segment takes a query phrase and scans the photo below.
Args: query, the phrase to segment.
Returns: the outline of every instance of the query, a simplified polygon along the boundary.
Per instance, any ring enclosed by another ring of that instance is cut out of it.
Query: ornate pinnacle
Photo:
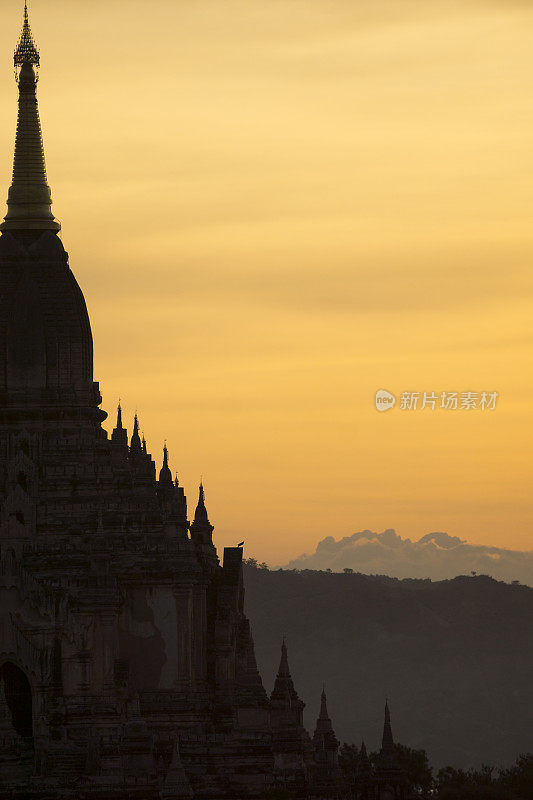
[[[329,720],[329,717],[327,707],[327,701],[325,689],[324,685],[321,696],[321,700],[320,719]]]
[[[203,484],[202,480],[199,486],[199,498],[195,513],[194,523],[196,526],[201,525],[209,526],[213,529],[210,525],[207,510],[205,504],[205,496]]]
[[[51,211],[51,193],[47,180],[43,145],[36,93],[37,71],[40,62],[39,53],[34,43],[28,19],[27,5],[25,3],[23,28],[14,56],[14,63],[19,92],[18,114],[12,182],[8,195],[8,212],[0,230],[17,233],[31,231],[38,235],[47,230],[58,232],[61,226]]]
[[[199,497],[197,506],[195,511],[194,520],[191,526],[191,538],[203,542],[212,546],[212,534],[214,527],[210,523],[205,503],[205,499],[203,481],[201,481],[199,488]]]
[[[390,711],[387,699],[385,706],[384,725],[382,743],[382,752],[390,753],[394,753],[394,743],[392,731],[391,726]]]
[[[35,45],[28,18],[27,2],[25,2],[24,13],[24,20],[22,30],[17,47],[14,53],[14,64],[15,68],[21,67],[24,63],[39,67],[40,63],[39,51]]]
[[[282,640],[281,651],[281,656],[280,663],[278,671],[278,676],[290,677],[290,671],[288,663],[287,646],[286,647],[285,636]]]
[[[172,479],[172,475],[170,469],[168,465],[168,449],[165,441],[163,451],[163,463],[162,467],[160,471],[159,478],[160,483],[164,483],[171,487],[173,486]]]
[[[138,416],[135,412],[134,420],[134,424],[133,431],[130,443],[131,455],[136,456],[142,452],[142,446],[140,437],[139,432],[139,425]]]

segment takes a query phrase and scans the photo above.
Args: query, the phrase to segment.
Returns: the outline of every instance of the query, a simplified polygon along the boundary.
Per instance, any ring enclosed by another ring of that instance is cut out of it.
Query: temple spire
[[[40,67],[40,57],[39,52],[34,42],[33,37],[29,23],[27,3],[25,0],[23,26],[19,41],[14,53],[14,63],[15,69],[19,68],[25,63],[29,63],[36,67]]]
[[[373,775],[373,769],[367,751],[366,745],[364,740],[362,740],[356,772],[357,781],[362,788],[368,787],[372,783]]]
[[[18,115],[13,168],[12,184],[8,193],[8,212],[0,230],[16,232],[25,231],[42,232],[46,230],[56,232],[60,231],[60,224],[54,217],[51,210],[51,193],[47,180],[43,145],[36,92],[36,86],[38,79],[37,70],[40,64],[39,52],[35,45],[29,24],[27,7],[25,3],[23,27],[19,41],[14,53],[14,63],[19,90]]]
[[[303,710],[305,705],[298,695],[294,686],[289,667],[286,642],[283,637],[281,648],[281,655],[280,662],[273,690],[270,699],[273,706],[275,716],[280,714],[283,716],[288,715],[293,724],[301,726],[303,723]]]
[[[325,689],[324,685],[321,696],[321,706],[319,718],[325,720],[329,720],[329,717],[327,709],[327,701]]]
[[[376,773],[378,781],[383,785],[391,785],[396,786],[394,796],[404,796],[399,789],[406,784],[407,780],[406,774],[399,765],[397,753],[393,738],[390,719],[390,713],[388,700],[385,705],[384,723],[382,745],[377,761],[376,768]]]
[[[330,744],[338,744],[333,732],[332,723],[328,713],[327,706],[326,692],[324,686],[321,696],[321,704],[319,716],[317,720],[315,732],[314,736],[315,742],[321,737]]]
[[[207,511],[205,504],[205,495],[204,491],[203,482],[201,482],[199,486],[199,498],[195,513],[194,523],[196,526],[211,527],[210,524]]]
[[[394,753],[394,741],[391,726],[389,705],[387,700],[385,705],[384,724],[382,742],[382,747],[381,749],[382,753]]]
[[[363,739],[361,744],[360,753],[360,762],[365,765],[369,764],[369,758],[367,752],[366,745],[364,739]]]
[[[293,703],[301,702],[295,689],[289,667],[287,649],[285,638],[283,638],[281,648],[281,654],[279,666],[273,691],[271,697],[273,698],[280,697],[284,697],[288,691],[288,696]]]
[[[278,676],[282,677],[286,677],[290,678],[290,671],[288,662],[287,645],[286,647],[285,636],[282,640],[280,663],[278,671]]]
[[[337,771],[339,742],[334,733],[331,720],[328,713],[327,706],[325,687],[322,688],[320,713],[317,720],[313,738],[314,751],[319,774],[323,781],[334,784]],[[329,792],[326,796],[333,796]],[[334,790],[334,785],[331,785],[331,789]]]
[[[140,455],[142,453],[142,449],[141,440],[139,434],[139,427],[138,416],[135,412],[134,420],[134,424],[133,431],[130,443],[130,447],[131,453],[134,456]]]
[[[159,476],[159,482],[162,484],[168,485],[169,487],[173,487],[172,475],[170,469],[168,465],[168,449],[165,441],[163,451],[163,464]]]
[[[127,447],[127,432],[123,425],[121,404],[119,399],[117,410],[117,419],[116,426],[112,432],[111,440],[116,444]]]
[[[203,481],[201,481],[199,487],[199,496],[197,505],[195,510],[194,519],[190,527],[190,537],[196,549],[197,555],[208,570],[213,569],[219,563],[212,537],[214,526],[210,523],[205,503],[205,496],[204,492]]]

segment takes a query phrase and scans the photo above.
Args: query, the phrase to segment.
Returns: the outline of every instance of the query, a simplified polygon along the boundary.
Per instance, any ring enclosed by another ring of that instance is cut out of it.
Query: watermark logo
[[[402,391],[399,396],[398,408],[403,411],[441,410],[448,411],[470,411],[474,410],[485,411],[494,411],[499,397],[499,392],[480,391],[482,392],[468,391],[459,392],[455,391],[432,392],[408,391]],[[375,395],[375,405],[377,410],[381,412],[394,408],[396,401],[395,395],[381,388]]]
[[[394,408],[396,401],[396,397],[391,393],[383,389],[381,389],[376,392],[375,397],[375,406],[378,411],[383,412]]]

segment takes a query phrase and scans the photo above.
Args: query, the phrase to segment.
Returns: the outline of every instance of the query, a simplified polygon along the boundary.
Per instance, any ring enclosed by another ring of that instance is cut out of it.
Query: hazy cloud
[[[391,529],[379,534],[366,530],[337,541],[330,535],[318,543],[315,553],[310,555],[304,554],[289,563],[288,568],[305,569],[329,569],[339,572],[346,568],[368,574],[382,574],[400,578],[430,578],[434,580],[442,580],[472,572],[489,575],[499,580],[509,581],[517,580],[524,584],[533,585],[533,552],[523,552],[472,544],[443,532],[428,533],[415,542],[402,538]]]

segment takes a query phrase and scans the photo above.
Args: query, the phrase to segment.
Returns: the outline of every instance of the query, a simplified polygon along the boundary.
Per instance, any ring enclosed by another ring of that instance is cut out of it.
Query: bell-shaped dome
[[[64,397],[71,405],[75,395],[84,404],[82,397],[93,392],[93,348],[90,324],[84,297],[68,264],[68,256],[56,234],[45,230],[33,243],[5,231],[0,237],[0,389],[10,395],[25,394],[31,402],[32,390],[48,390],[51,399]]]

